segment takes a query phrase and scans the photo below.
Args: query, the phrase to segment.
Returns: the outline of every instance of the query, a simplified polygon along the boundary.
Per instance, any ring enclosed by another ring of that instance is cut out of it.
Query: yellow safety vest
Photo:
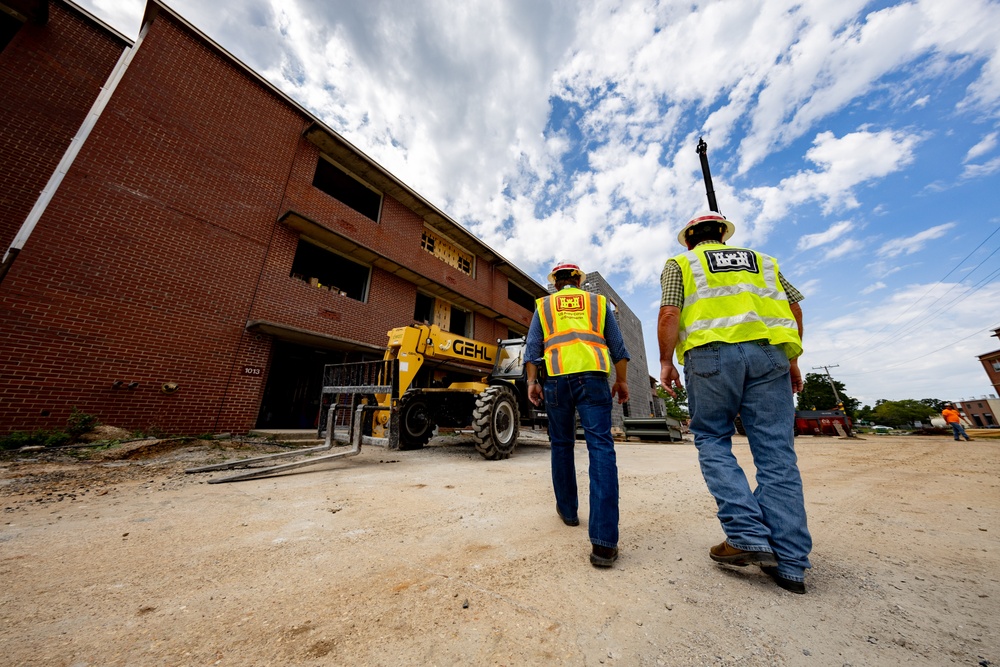
[[[678,362],[683,364],[686,350],[713,342],[735,343],[763,339],[782,348],[790,359],[801,355],[802,347],[796,321],[791,311],[786,294],[778,278],[778,262],[773,258],[749,249],[730,247],[720,243],[705,243],[674,258],[682,270],[684,285],[684,302],[680,317],[678,341],[675,349]]]
[[[544,353],[547,372],[552,376],[589,371],[610,372],[611,360],[606,341],[603,334],[607,307],[606,297],[570,287],[548,296],[538,299],[536,303],[543,332]]]

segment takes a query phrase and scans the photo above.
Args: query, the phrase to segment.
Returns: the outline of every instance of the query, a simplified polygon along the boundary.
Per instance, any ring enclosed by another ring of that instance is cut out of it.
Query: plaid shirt
[[[683,307],[684,297],[683,275],[679,264],[673,259],[668,259],[665,264],[660,278],[661,286],[661,307],[668,306]],[[778,276],[779,281],[786,293],[789,303],[797,303],[805,298],[794,286],[789,283],[779,271]],[[715,243],[712,241],[703,241],[700,245],[704,243]]]

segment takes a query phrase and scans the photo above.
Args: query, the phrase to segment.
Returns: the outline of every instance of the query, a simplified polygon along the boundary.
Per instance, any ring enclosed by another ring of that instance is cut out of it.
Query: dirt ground
[[[1000,488],[1000,439],[958,443],[947,437],[801,437],[797,441],[814,546],[806,596],[781,591],[755,567],[735,568],[712,564],[706,550],[723,538],[691,444],[621,444],[618,448],[621,488],[621,558],[610,571],[588,564],[587,495],[581,496],[581,527],[565,527],[555,514],[545,437],[531,434],[509,461],[486,462],[463,435],[442,435],[421,451],[395,452],[369,447],[356,456],[267,479],[209,485],[220,473],[184,474],[187,468],[261,450],[216,442],[143,442],[107,450],[81,450],[88,458],[19,455],[0,462],[0,664],[45,666],[272,665],[995,665],[1000,663]],[[576,455],[582,491],[586,489],[586,449],[580,443]],[[748,462],[749,450],[741,439],[736,455]]]

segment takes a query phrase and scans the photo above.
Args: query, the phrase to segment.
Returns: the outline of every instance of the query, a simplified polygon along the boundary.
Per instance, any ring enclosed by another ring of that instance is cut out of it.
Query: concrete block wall
[[[585,290],[602,295],[612,300],[616,306],[616,317],[624,340],[631,357],[628,365],[629,411],[631,417],[647,417],[654,416],[656,406],[651,403],[660,399],[652,395],[649,383],[649,367],[647,362],[641,321],[631,310],[623,298],[613,289],[599,272],[587,273],[583,286]],[[622,427],[623,407],[616,402],[613,406],[612,419],[614,426]]]

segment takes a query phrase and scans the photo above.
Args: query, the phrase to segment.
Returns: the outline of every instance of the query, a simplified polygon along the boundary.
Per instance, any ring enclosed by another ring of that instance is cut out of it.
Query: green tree
[[[944,408],[950,401],[945,401],[940,399],[930,398],[923,398],[925,399],[920,399],[920,403],[932,408],[935,413],[940,413]]]
[[[657,385],[656,390],[657,394],[665,403],[667,415],[672,418],[680,420],[685,420],[689,418],[687,406],[687,396],[685,388],[681,386],[675,387],[676,398],[670,395],[661,385]]]
[[[874,410],[870,405],[865,405],[857,410],[855,416],[859,420],[867,421],[869,422],[874,420]]]
[[[905,426],[917,421],[927,421],[929,417],[935,414],[935,410],[922,402],[912,399],[906,399],[898,401],[881,401],[874,410],[875,418],[878,423],[890,426]]]
[[[827,375],[818,373],[806,373],[803,390],[798,394],[797,409],[802,410],[831,410],[837,408],[837,401]],[[844,404],[846,413],[853,417],[861,402],[851,397],[846,394],[844,384],[835,380],[833,381],[841,400]]]

